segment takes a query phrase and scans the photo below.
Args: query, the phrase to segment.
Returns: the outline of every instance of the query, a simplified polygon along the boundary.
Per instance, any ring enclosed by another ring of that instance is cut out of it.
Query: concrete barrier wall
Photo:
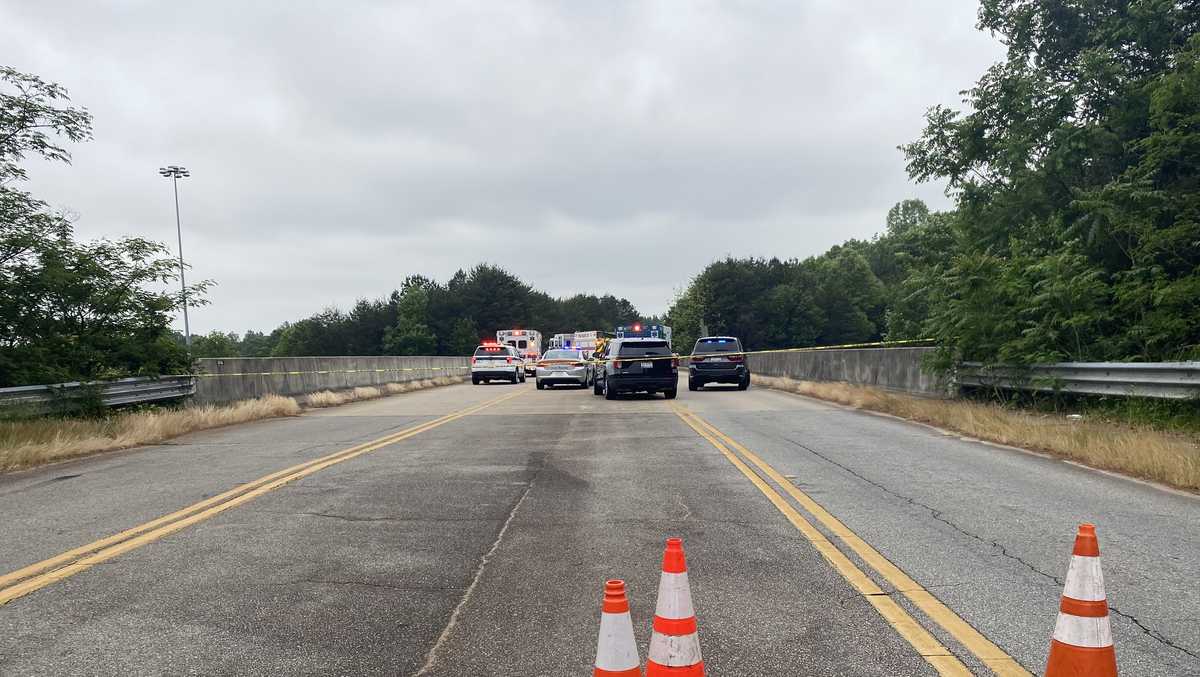
[[[442,376],[461,376],[469,374],[469,357],[296,357],[292,358],[199,358],[195,400],[199,403],[220,403],[272,394],[290,396],[322,391],[427,379]]]
[[[922,369],[922,358],[936,349],[929,347],[897,347],[891,348],[857,349],[772,353],[749,355],[747,359],[752,373],[810,381],[843,382],[931,396],[944,396],[950,394],[944,379]]]

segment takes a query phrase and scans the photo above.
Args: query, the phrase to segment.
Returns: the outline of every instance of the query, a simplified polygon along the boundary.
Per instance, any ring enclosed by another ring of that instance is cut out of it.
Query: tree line
[[[945,181],[955,204],[945,212],[931,212],[921,201],[903,201],[889,211],[882,233],[871,240],[851,240],[812,258],[728,259],[713,262],[691,280],[666,313],[682,351],[702,332],[739,335],[754,349],[920,338],[936,341],[942,368],[961,360],[1014,364],[1056,361],[1197,359],[1200,355],[1200,19],[1200,5],[1169,0],[981,0],[978,26],[1004,43],[1008,52],[964,92],[964,110],[936,106],[927,112],[921,137],[900,147],[914,181]],[[91,115],[70,103],[65,88],[10,68],[0,68],[0,386],[185,371],[191,364],[180,337],[169,328],[185,297],[172,289],[179,272],[165,245],[138,238],[78,242],[70,218],[20,188],[26,156],[68,162],[71,154],[59,143],[91,138]],[[464,354],[497,328],[528,327],[548,334],[585,328],[603,329],[645,318],[626,300],[607,295],[554,298],[493,265],[477,265],[442,282],[412,275],[388,295],[285,324],[271,332],[197,336],[193,356]],[[203,303],[204,281],[188,291],[189,303]]]
[[[1014,364],[1060,361],[1169,360],[1200,358],[1200,35],[1200,5],[1169,0],[1092,0],[1071,3],[1019,0],[983,0],[977,26],[997,36],[1008,47],[1005,58],[988,69],[964,95],[965,112],[938,105],[928,111],[923,135],[901,148],[913,180],[947,180],[955,208],[932,214],[919,202],[900,203],[889,215],[884,233],[870,242],[852,241],[808,260],[727,260],[714,263],[697,276],[669,309],[668,318],[689,338],[701,330],[744,334],[753,348],[823,345],[874,339],[930,338],[938,343],[941,367],[959,360]]]
[[[540,330],[546,338],[556,333],[590,329],[605,330],[644,319],[628,300],[608,295],[581,294],[558,299],[536,289],[496,265],[482,264],[457,272],[444,284],[420,275],[412,275],[386,297],[373,300],[361,299],[347,312],[331,307],[310,317],[283,325],[269,334],[248,331],[245,335],[217,332],[194,338],[193,351],[197,357],[327,356],[344,355],[469,355],[481,340],[495,340],[496,329],[525,328]]]

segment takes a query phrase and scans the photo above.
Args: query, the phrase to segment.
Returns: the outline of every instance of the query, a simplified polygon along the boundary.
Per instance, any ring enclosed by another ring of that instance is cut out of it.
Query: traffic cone
[[[1045,677],[1117,677],[1117,668],[1095,527],[1091,524],[1080,524],[1076,537],[1052,640]]]
[[[686,565],[681,539],[671,537],[666,543],[651,639],[649,647],[646,677],[701,677],[705,675],[697,629],[697,624],[691,598]]]
[[[641,677],[640,662],[637,650],[625,587],[624,580],[610,580],[606,582],[595,662],[594,677]]]

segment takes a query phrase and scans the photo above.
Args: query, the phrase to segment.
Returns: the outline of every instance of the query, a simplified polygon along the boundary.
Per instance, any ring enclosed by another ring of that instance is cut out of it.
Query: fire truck
[[[513,346],[522,357],[524,369],[527,375],[534,375],[537,361],[542,353],[542,336],[537,330],[517,329],[497,331],[496,336],[498,344]]]

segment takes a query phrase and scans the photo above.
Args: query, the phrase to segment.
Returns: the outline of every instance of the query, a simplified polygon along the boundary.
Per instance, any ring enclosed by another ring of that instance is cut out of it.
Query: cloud
[[[627,296],[644,312],[661,312],[690,275],[724,254],[804,258],[848,237],[867,237],[879,230],[891,204],[914,195],[944,207],[940,186],[911,186],[896,146],[920,134],[923,110],[936,103],[952,103],[1001,52],[994,40],[973,30],[975,8],[961,0],[790,3],[630,2],[609,3],[234,3],[13,3],[0,7],[0,37],[11,65],[62,83],[96,116],[96,141],[76,148],[73,167],[31,164],[31,190],[79,213],[82,236],[136,234],[174,243],[173,205],[169,187],[154,171],[167,162],[189,166],[194,176],[181,184],[185,253],[196,276],[216,279],[211,305],[192,314],[196,331],[268,329],[326,306],[384,294],[411,272],[444,278],[479,261],[496,262],[555,296],[590,290]]]

